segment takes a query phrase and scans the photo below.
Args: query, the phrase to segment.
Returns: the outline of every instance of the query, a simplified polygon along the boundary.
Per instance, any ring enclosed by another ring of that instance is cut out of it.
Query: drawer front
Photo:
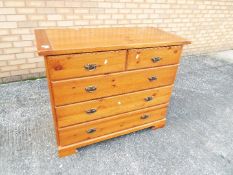
[[[58,80],[71,78],[78,77],[82,77],[87,76],[107,73],[114,72],[123,71],[125,68],[126,54],[126,50],[120,51],[98,52],[94,53],[74,54],[67,55],[53,56],[49,56],[48,59],[48,69],[50,76],[51,80]]]
[[[138,92],[106,98],[95,100],[74,104],[64,106],[56,107],[56,112],[58,119],[58,126],[63,127],[76,124],[81,123],[114,115],[131,111],[149,107],[154,106],[160,104],[168,103],[170,98],[173,86],[167,86],[165,87],[157,88]]]
[[[137,49],[132,49],[128,51],[127,66],[127,70],[131,70],[135,69],[153,67],[166,65],[177,64],[179,63],[179,61],[182,49],[182,46],[172,46],[170,47],[159,47],[155,48]]]
[[[63,146],[82,141],[108,134],[126,129],[141,125],[147,123],[148,123],[165,118],[166,112],[166,107],[161,108],[155,107],[151,108],[145,109],[144,110],[140,110],[115,116],[114,117],[110,117],[86,123],[73,126],[67,128],[63,128],[59,130],[60,143],[62,147]]]
[[[152,68],[145,70],[140,70],[124,72],[92,77],[75,79],[63,81],[52,82],[52,86],[54,98],[54,101],[56,106],[88,100],[104,97],[132,92],[162,86],[170,85],[174,83],[176,73],[178,65],[171,65],[173,66],[168,66],[156,68]]]

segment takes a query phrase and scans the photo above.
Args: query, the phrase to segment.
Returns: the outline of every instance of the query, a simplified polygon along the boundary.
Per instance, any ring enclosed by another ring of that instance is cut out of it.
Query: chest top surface
[[[71,29],[39,29],[35,31],[36,37],[38,54],[45,56],[49,55],[66,54],[76,53],[91,52],[100,51],[115,50],[137,48],[155,47],[159,46],[180,45],[189,44],[190,41],[173,34],[166,32],[156,28],[150,27],[132,27],[128,28],[93,28]]]

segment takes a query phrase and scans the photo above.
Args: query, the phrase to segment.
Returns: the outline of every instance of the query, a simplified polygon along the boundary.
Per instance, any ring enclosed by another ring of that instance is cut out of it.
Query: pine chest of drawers
[[[37,47],[39,55],[44,56],[48,81],[49,90],[58,147],[60,157],[75,153],[77,148],[122,135],[150,127],[156,128],[160,128],[165,125],[166,117],[166,112],[176,74],[183,45],[191,43],[189,41],[174,35],[155,28],[105,28],[93,29],[46,29],[36,30]]]

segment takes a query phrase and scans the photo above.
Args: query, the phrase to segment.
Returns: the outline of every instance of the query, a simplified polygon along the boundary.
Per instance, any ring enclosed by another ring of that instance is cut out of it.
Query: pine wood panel
[[[93,53],[75,54],[65,55],[53,56],[49,56],[48,59],[48,67],[51,79],[54,80],[59,80],[71,78],[88,76],[107,73],[123,71],[125,70],[126,53],[125,49],[120,51],[98,52]],[[88,66],[92,66],[90,65],[95,66],[95,67],[89,70],[88,71]]]
[[[62,81],[52,82],[55,104],[56,106],[88,100],[95,99],[103,97],[132,92],[161,86],[170,85],[174,83],[175,78],[178,65],[173,65],[171,66],[166,66],[157,68],[153,68],[142,70],[131,71],[119,73],[115,73],[107,75],[89,77]],[[91,86],[97,89],[91,93],[86,91],[86,88],[89,88]],[[149,80],[152,76],[155,80],[151,81]]]
[[[147,128],[152,127],[153,131],[154,129],[158,129],[164,127],[166,123],[166,118],[163,118],[163,119],[148,123],[134,127],[119,131],[107,134],[99,137],[86,140],[78,142],[65,146],[59,146],[58,148],[59,152],[59,156],[62,157],[67,156],[73,154],[77,152],[77,148],[83,147],[88,145],[96,143],[113,138],[117,137],[134,132]]]
[[[73,126],[61,129],[59,131],[60,142],[61,146],[63,146],[82,141],[98,137],[107,134],[115,132],[134,127],[148,123],[165,118],[166,112],[166,107],[160,108],[156,107],[152,107],[150,108],[136,111],[118,115],[113,117],[110,117],[86,123]],[[93,132],[89,133],[87,132],[91,131],[96,130]],[[146,114],[147,118],[144,118]]]
[[[189,44],[190,41],[170,33],[161,30],[157,28],[149,27],[117,27],[115,28],[93,28],[71,29],[40,29],[35,31],[37,44],[37,48],[39,55],[52,55],[63,54],[78,53],[100,51],[115,50],[137,48],[154,47],[161,46],[178,45]]]
[[[179,62],[180,57],[182,49],[182,46],[171,46],[169,47],[160,47],[152,48],[136,49],[132,49],[128,51],[127,65],[127,69],[130,70],[144,68],[162,66],[167,65],[178,64]]]
[[[56,106],[56,110],[58,121],[58,126],[63,127],[76,124],[90,121],[118,114],[135,110],[149,107],[154,106],[159,104],[168,103],[170,98],[173,86],[167,86],[165,87],[157,88],[138,92],[121,95],[95,100],[79,103],[57,107]],[[97,111],[93,113],[88,113],[91,109],[95,109]]]

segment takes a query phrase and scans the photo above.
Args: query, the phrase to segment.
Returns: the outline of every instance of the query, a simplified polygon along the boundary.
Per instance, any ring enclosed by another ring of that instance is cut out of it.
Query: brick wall
[[[231,49],[233,48],[233,0],[55,0],[0,0],[0,82],[14,81],[33,77],[44,76],[44,66],[43,59],[37,56],[35,51],[34,36],[33,31],[37,28],[72,27],[100,27],[123,26],[151,26],[158,27],[177,34],[192,40],[193,44],[185,48],[185,54],[196,54]]]

